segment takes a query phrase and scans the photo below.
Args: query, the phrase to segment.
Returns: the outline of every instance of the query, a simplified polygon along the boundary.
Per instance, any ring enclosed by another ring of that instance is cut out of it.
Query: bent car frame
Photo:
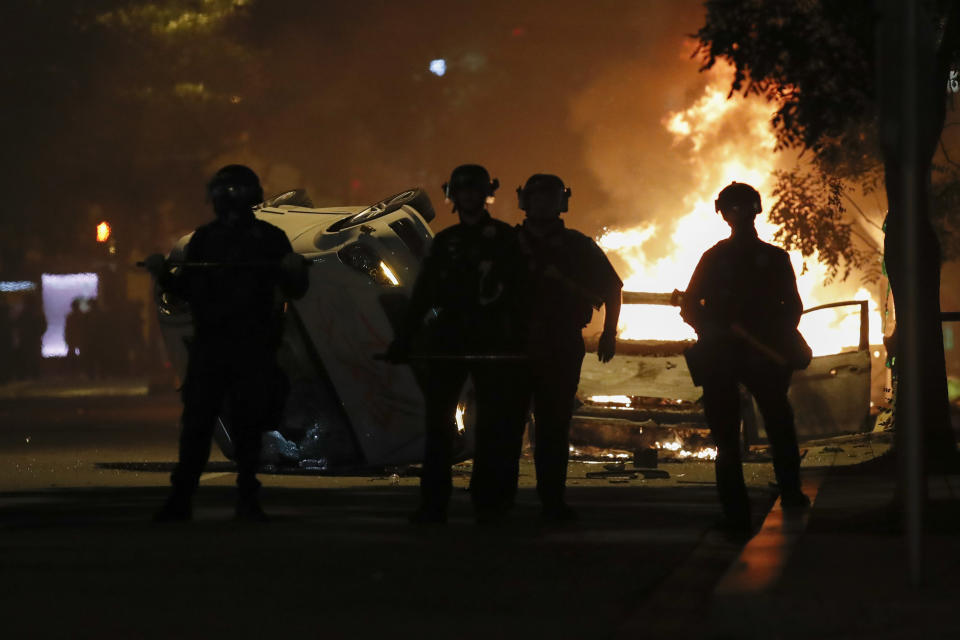
[[[702,391],[693,384],[683,352],[692,341],[624,341],[619,345],[617,358],[605,369],[592,359],[585,359],[578,396],[582,402],[574,417],[573,442],[636,450],[654,448],[678,451],[684,457],[704,457],[710,444],[700,399]],[[853,307],[859,315],[858,334],[845,337],[850,346],[835,353],[815,356],[806,369],[794,372],[788,396],[794,410],[798,441],[805,441],[872,430],[871,388],[876,385],[873,360],[879,359],[882,347],[869,345],[869,314],[867,301],[849,299],[804,309],[803,317],[832,312],[838,308]],[[742,437],[745,446],[766,441],[762,417],[752,396],[741,391]],[[683,292],[671,293],[623,292],[623,304],[645,304],[678,306]]]
[[[295,250],[310,262],[310,286],[305,296],[285,307],[285,334],[277,358],[291,385],[283,414],[264,436],[263,464],[320,473],[351,472],[420,463],[424,448],[424,403],[416,366],[396,366],[374,357],[385,350],[405,312],[414,281],[434,235],[428,225],[435,213],[426,192],[411,188],[367,207],[314,207],[303,190],[291,190],[269,199],[254,209],[257,217],[283,229]],[[704,439],[699,389],[694,387],[681,352],[687,343],[632,343],[623,341],[613,362],[604,365],[585,359],[578,396],[583,401],[574,418],[572,442],[637,449],[656,447],[688,437]],[[796,373],[790,390],[800,440],[865,430],[870,427],[871,350],[867,340],[869,320],[865,301],[847,301],[806,309],[806,315],[845,305],[860,306],[859,346],[847,352],[815,357],[808,369]],[[182,381],[192,329],[189,305],[158,289],[156,295],[159,321],[172,365]],[[457,459],[471,457],[474,438],[472,391],[468,381],[451,422],[457,424]],[[751,399],[744,397],[744,441],[752,443],[764,440],[762,420]],[[678,304],[680,292],[669,294],[624,292],[624,304]],[[233,457],[233,440],[227,411],[223,411],[214,434],[226,457]],[[168,256],[172,262],[181,261],[190,235],[181,238]]]
[[[424,407],[422,394],[412,367],[394,366],[373,357],[386,349],[405,310],[414,281],[434,235],[427,224],[435,215],[428,196],[421,189],[409,189],[367,207],[314,207],[301,189],[274,196],[255,208],[255,215],[285,231],[295,251],[309,261],[309,290],[301,300],[288,303],[285,309],[285,333],[277,358],[291,385],[282,418],[264,437],[263,463],[324,472],[356,470],[419,463],[423,453]],[[156,296],[160,325],[174,370],[183,379],[192,332],[189,305],[158,289]],[[458,457],[470,457],[473,437],[467,389],[463,404],[451,419],[458,421]],[[224,411],[214,434],[226,457],[233,457],[231,427]],[[190,235],[182,237],[168,256],[173,264],[182,259]]]

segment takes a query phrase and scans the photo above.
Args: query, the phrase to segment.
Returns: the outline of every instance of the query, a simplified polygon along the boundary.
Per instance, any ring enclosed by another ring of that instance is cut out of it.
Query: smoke
[[[268,192],[308,185],[317,204],[365,204],[410,186],[422,186],[439,202],[439,187],[454,166],[467,162],[484,163],[503,185],[492,208],[494,215],[515,223],[522,218],[512,191],[533,172],[558,173],[574,191],[566,223],[594,236],[607,226],[626,227],[649,222],[667,223],[689,210],[687,200],[712,181],[722,161],[745,148],[775,158],[756,128],[758,108],[765,124],[769,110],[758,100],[748,101],[749,117],[727,106],[728,117],[707,121],[696,148],[667,129],[666,118],[697,103],[711,83],[728,88],[727,68],[700,74],[690,37],[701,25],[705,11],[699,1],[626,3],[613,0],[591,3],[509,2],[498,0],[482,5],[460,4],[453,8],[433,0],[404,3],[362,3],[334,7],[285,2],[260,3],[254,21],[261,26],[248,39],[269,79],[261,103],[277,98],[238,146],[226,153],[250,159],[265,176],[291,174],[274,166],[294,169],[304,184],[290,185],[265,177]],[[661,224],[650,250],[670,251],[661,240],[670,224]],[[448,70],[442,78],[428,72],[433,59],[445,59]],[[437,228],[455,221],[440,208]],[[744,99],[736,97],[728,104],[742,106]]]
[[[626,61],[607,70],[593,85],[573,100],[571,122],[585,138],[585,162],[608,198],[600,217],[609,227],[620,228],[648,225],[656,227],[644,247],[654,258],[669,253],[675,248],[669,238],[676,220],[691,211],[697,202],[712,202],[720,188],[732,179],[751,183],[763,193],[769,193],[771,170],[794,163],[795,154],[774,154],[775,141],[769,123],[774,107],[759,98],[736,95],[727,100],[733,70],[721,62],[708,72],[698,73],[699,61],[690,58],[695,46],[679,29],[662,38],[653,60]],[[729,174],[732,162],[740,170]]]
[[[668,111],[685,108],[707,86],[684,38],[698,29],[704,12],[700,2],[526,2],[519,5],[502,0],[479,5],[422,1],[403,3],[362,3],[334,7],[284,2],[261,3],[255,17],[259,28],[249,36],[260,66],[271,71],[266,94],[277,96],[276,104],[253,123],[243,143],[227,152],[251,159],[268,176],[276,163],[297,169],[319,204],[364,204],[410,186],[423,186],[439,202],[439,187],[454,166],[467,162],[484,163],[503,186],[492,208],[494,215],[515,223],[522,218],[512,191],[534,172],[558,173],[574,191],[567,224],[593,235],[607,225],[631,225],[643,220],[666,219],[677,210],[678,199],[693,183],[684,153],[661,123]],[[428,72],[433,59],[444,59],[448,69],[442,78]],[[265,180],[268,192],[298,186]],[[440,211],[437,228],[456,220]]]
[[[715,123],[696,154],[664,126],[664,117],[695,105],[714,76],[699,73],[687,38],[701,26],[705,10],[698,0],[649,2],[549,0],[469,2],[428,0],[309,3],[298,0],[255,0],[216,30],[131,37],[117,25],[106,44],[75,28],[69,2],[56,11],[60,31],[40,30],[29,59],[10,61],[13,68],[25,67],[16,94],[27,97],[15,108],[37,115],[29,126],[10,126],[10,137],[22,151],[23,169],[8,180],[8,191],[34,190],[48,199],[33,222],[48,235],[58,228],[54,212],[101,205],[127,243],[158,250],[156,237],[195,226],[209,214],[203,202],[203,184],[219,166],[233,162],[249,163],[261,176],[268,193],[306,186],[317,205],[365,205],[412,186],[424,187],[438,206],[437,230],[456,219],[443,211],[440,188],[454,166],[467,162],[485,164],[503,186],[491,211],[511,223],[522,219],[512,190],[534,172],[558,173],[573,190],[567,224],[594,236],[605,227],[668,221],[685,212],[684,199],[698,190],[725,148],[751,139],[735,116]],[[30,69],[51,66],[40,53],[57,62],[62,78],[52,85]],[[433,59],[446,60],[446,74],[436,77],[428,67]],[[71,178],[57,189],[45,184],[46,173]],[[39,23],[51,21],[39,8],[30,14]],[[159,1],[142,4],[172,9],[181,4]],[[5,121],[20,122],[11,102]],[[44,241],[45,246],[70,246],[68,242]],[[128,6],[106,0],[101,7]]]

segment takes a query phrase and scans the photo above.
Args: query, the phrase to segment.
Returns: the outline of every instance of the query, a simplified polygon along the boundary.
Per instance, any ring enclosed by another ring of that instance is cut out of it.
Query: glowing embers
[[[624,450],[606,448],[602,447],[586,445],[569,445],[569,459],[588,464],[624,463],[633,457],[631,453]]]
[[[456,408],[455,414],[455,418],[458,434],[463,435],[466,429],[464,419],[466,408],[464,404],[459,404]]]
[[[664,458],[668,460],[672,457],[681,460],[693,459],[700,460],[715,460],[717,456],[717,451],[716,447],[708,446],[703,446],[691,449],[687,448],[679,439],[677,440],[656,443],[655,447],[658,451],[669,452]]]
[[[588,398],[587,403],[614,408],[620,408],[627,409],[632,407],[632,400],[629,396],[623,395],[596,395]]]
[[[594,395],[586,398],[583,403],[585,407],[591,407],[599,409],[629,410],[630,409],[665,410],[669,411],[679,409],[686,411],[694,410],[700,412],[695,402],[678,398],[662,398],[622,395]]]

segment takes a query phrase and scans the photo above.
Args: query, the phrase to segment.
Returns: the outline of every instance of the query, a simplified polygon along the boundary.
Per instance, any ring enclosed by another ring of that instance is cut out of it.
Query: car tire
[[[436,216],[435,210],[429,197],[424,190],[419,188],[414,190],[416,194],[406,204],[417,210],[423,219],[428,223],[432,221]]]
[[[406,205],[416,209],[423,219],[428,222],[436,216],[429,198],[423,189],[413,188],[391,196],[373,204],[353,215],[336,221],[326,229],[326,233],[336,233],[365,223],[389,214]]]
[[[375,208],[382,209],[381,215],[386,215],[404,206],[409,206],[417,210],[423,219],[429,223],[435,216],[435,212],[431,201],[425,190],[418,188],[413,188],[393,195],[368,207],[371,209]]]

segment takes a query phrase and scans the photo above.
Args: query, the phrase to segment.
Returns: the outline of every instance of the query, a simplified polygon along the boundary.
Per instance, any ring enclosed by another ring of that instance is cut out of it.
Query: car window
[[[862,333],[865,329],[860,320],[864,305],[861,301],[846,301],[809,309],[803,313],[798,328],[813,351],[814,357],[833,354],[858,351],[862,346]]]

